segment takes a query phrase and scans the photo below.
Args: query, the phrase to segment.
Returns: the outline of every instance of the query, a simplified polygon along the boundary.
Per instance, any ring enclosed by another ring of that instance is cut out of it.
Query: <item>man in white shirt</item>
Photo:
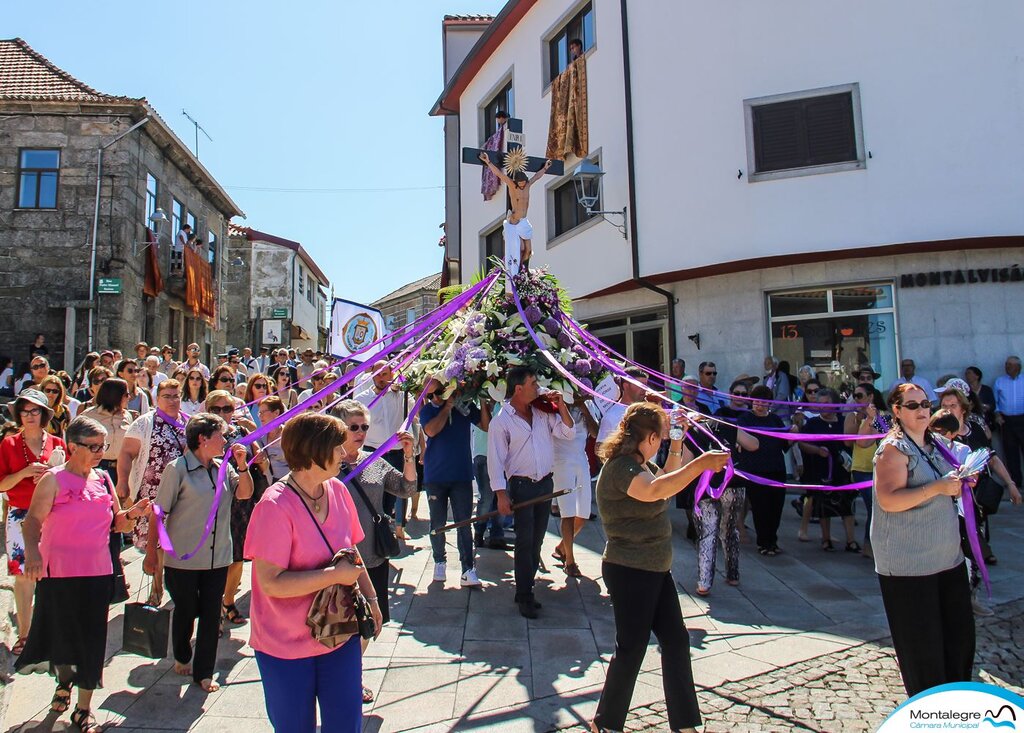
[[[900,363],[901,377],[893,382],[890,386],[887,395],[891,393],[898,385],[905,383],[913,383],[921,389],[929,400],[934,401],[937,399],[932,385],[928,380],[923,377],[916,375],[916,366],[913,359],[905,358]]]
[[[630,381],[619,379],[620,394],[619,401],[615,403],[608,403],[602,402],[598,407],[602,410],[596,442],[596,446],[607,440],[618,427],[627,408],[634,403],[644,401],[647,391]],[[631,379],[642,384],[646,387],[648,383],[648,377],[644,371],[636,367],[629,367],[624,371]]]
[[[205,379],[209,380],[210,376],[210,372],[208,367],[200,361],[199,357],[200,351],[200,346],[196,343],[192,343],[187,346],[186,353],[187,358],[185,362],[181,364],[181,368],[186,370],[197,369],[202,373]]]
[[[513,512],[513,506],[553,493],[554,439],[570,440],[576,435],[573,422],[559,392],[550,392],[552,405],[557,409],[557,415],[537,409],[532,404],[539,394],[536,372],[528,367],[516,367],[509,370],[506,379],[509,398],[498,415],[491,420],[488,431],[488,473],[500,514],[507,516]],[[539,605],[534,598],[535,576],[540,564],[542,546],[550,509],[550,501],[541,501],[532,505],[515,509],[515,600],[522,616],[536,619]]]
[[[371,371],[375,375],[370,382],[365,382],[355,390],[354,398],[366,406],[371,417],[370,426],[364,445],[366,451],[374,451],[399,431],[408,413],[408,404],[406,395],[395,385],[393,373],[387,362],[382,360],[374,364]],[[402,472],[404,459],[403,452],[400,446],[382,454],[382,457],[398,470]],[[389,493],[385,493],[383,499],[383,508],[386,514],[394,516],[396,497]]]
[[[172,271],[179,271],[183,269],[183,254],[185,246],[188,244],[192,236],[192,226],[186,223],[179,231],[176,236],[172,249],[172,262],[171,267]]]
[[[272,360],[269,354],[269,348],[265,346],[261,346],[259,349],[260,354],[258,358],[255,359],[256,372],[269,376],[268,374],[268,370],[272,363]]]

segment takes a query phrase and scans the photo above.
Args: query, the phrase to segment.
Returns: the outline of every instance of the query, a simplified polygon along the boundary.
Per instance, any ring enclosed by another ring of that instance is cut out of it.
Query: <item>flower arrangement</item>
[[[575,400],[574,388],[543,356],[528,332],[510,294],[506,293],[501,278],[480,300],[456,313],[433,342],[429,344],[405,373],[408,389],[420,392],[432,378],[445,385],[445,397],[460,390],[459,402],[476,402],[483,396],[499,402],[506,397],[506,372],[511,367],[525,365],[535,367],[541,387],[560,391],[568,404]],[[558,318],[559,312],[570,313],[571,302],[552,274],[545,269],[522,270],[514,279],[528,321],[553,356],[585,385],[592,387],[607,375],[604,367],[588,359],[585,353],[562,328]]]

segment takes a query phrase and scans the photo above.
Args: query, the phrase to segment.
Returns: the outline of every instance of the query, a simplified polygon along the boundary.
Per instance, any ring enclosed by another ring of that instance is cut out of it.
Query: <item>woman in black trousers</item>
[[[616,626],[616,648],[607,672],[605,685],[592,726],[593,731],[622,730],[646,648],[653,631],[662,648],[663,682],[671,730],[691,730],[702,723],[690,664],[688,636],[671,572],[672,552],[672,527],[668,511],[668,500],[706,470],[721,471],[730,456],[724,452],[707,452],[683,466],[682,429],[674,427],[670,432],[669,456],[663,471],[652,462],[659,449],[667,421],[664,410],[652,403],[635,403],[628,408],[617,431],[601,445],[600,454],[605,463],[595,493],[607,538],[602,573],[612,601]]]

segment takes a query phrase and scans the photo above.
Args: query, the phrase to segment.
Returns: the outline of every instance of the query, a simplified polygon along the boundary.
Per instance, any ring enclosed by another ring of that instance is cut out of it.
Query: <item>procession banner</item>
[[[360,362],[372,356],[356,354],[385,334],[384,318],[379,310],[365,305],[339,298],[334,298],[332,305],[329,351],[334,357],[343,359],[353,357]]]

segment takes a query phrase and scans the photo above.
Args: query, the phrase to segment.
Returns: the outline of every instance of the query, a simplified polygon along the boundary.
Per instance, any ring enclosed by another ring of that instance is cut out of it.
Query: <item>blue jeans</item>
[[[863,542],[866,544],[870,542],[870,530],[872,514],[872,487],[861,489],[857,491],[865,503],[866,517]],[[869,472],[852,471],[851,476],[853,482],[873,481],[873,474]]]
[[[362,729],[362,676],[360,639],[357,634],[335,650],[324,655],[293,659],[281,659],[256,650],[255,655],[263,685],[267,712],[276,733],[313,733],[316,729],[316,704],[319,704],[322,730],[340,733],[359,733]]]
[[[446,525],[448,516],[448,507],[450,503],[453,522],[460,522],[470,518],[472,506],[472,481],[428,483],[425,488],[428,500],[431,531]],[[468,525],[457,529],[457,543],[463,574],[474,567],[472,528]],[[445,547],[445,539],[443,534],[430,534],[434,562],[446,562]]]
[[[478,515],[497,509],[497,501],[490,484],[486,455],[474,456],[474,471],[479,494],[479,498],[477,510]],[[490,528],[490,540],[502,540],[504,536],[504,529],[501,516],[498,515],[488,520],[474,524],[475,532],[479,537],[483,537],[488,525]]]

